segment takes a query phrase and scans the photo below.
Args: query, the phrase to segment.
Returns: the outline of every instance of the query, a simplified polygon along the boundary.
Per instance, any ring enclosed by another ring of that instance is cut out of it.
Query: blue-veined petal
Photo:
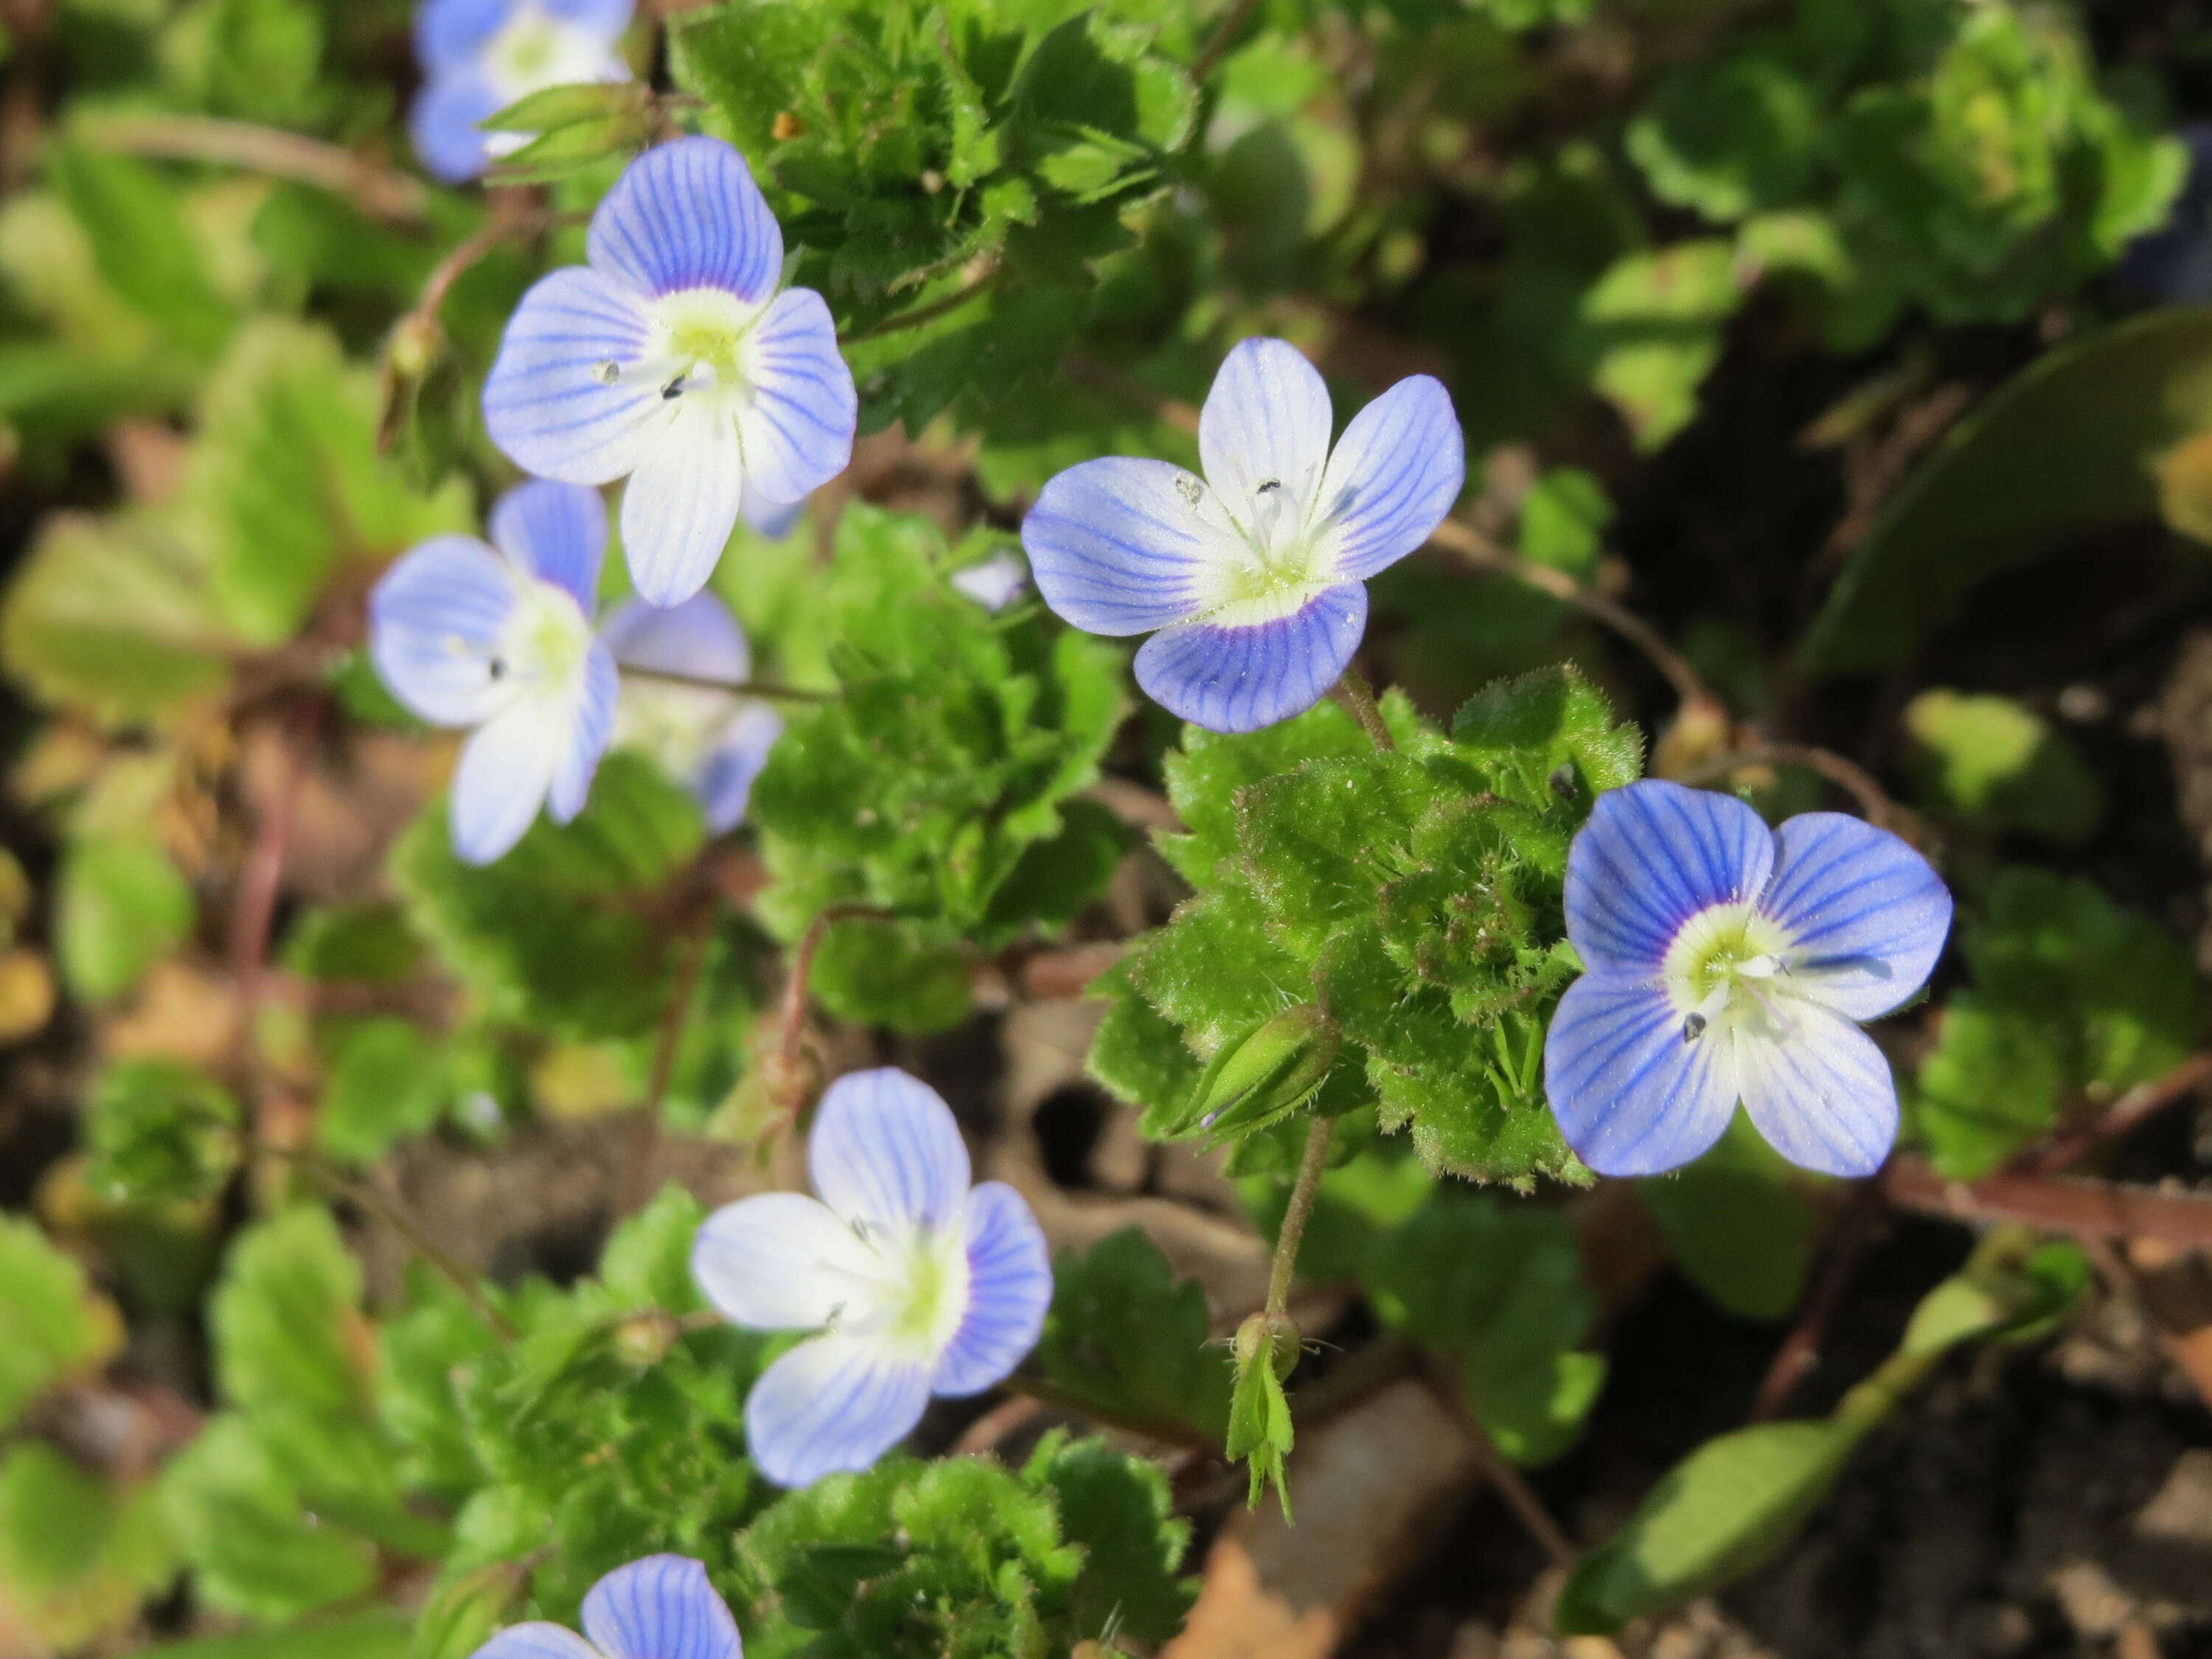
[[[583,808],[594,773],[611,739],[621,683],[615,661],[604,642],[594,640],[588,645],[580,675],[567,705],[570,724],[551,777],[547,800],[549,812],[557,823],[571,822]]]
[[[793,532],[804,516],[807,502],[805,497],[787,502],[774,502],[756,492],[748,494],[741,507],[741,515],[747,526],[757,534],[769,541],[782,541]]]
[[[746,704],[722,731],[703,759],[695,786],[709,832],[720,836],[736,827],[747,815],[750,792],[785,726],[781,716],[764,704],[752,702]]]
[[[690,288],[714,287],[755,303],[768,299],[781,275],[784,250],[780,229],[739,151],[720,139],[692,136],[659,145],[630,163],[594,213],[586,240],[592,269],[621,282],[639,295],[653,298]]]
[[[1569,987],[1553,1019],[1545,1048],[1546,1091],[1563,1135],[1587,1166],[1601,1174],[1626,1176],[1655,1174],[1687,1164],[1709,1148],[1726,1129],[1737,1100],[1736,1071],[1727,1043],[1711,1037],[1686,1038],[1683,1013],[1655,986],[1609,981],[1587,975]]]
[[[566,737],[560,710],[549,699],[523,698],[510,704],[477,729],[465,743],[453,782],[450,809],[454,850],[465,862],[485,865],[501,857],[519,841],[544,804]]]
[[[599,1652],[578,1635],[557,1625],[540,1620],[510,1626],[476,1650],[471,1659],[602,1659]]]
[[[682,408],[659,429],[657,441],[641,458],[625,486],[620,511],[623,552],[639,596],[656,605],[672,606],[698,593],[717,563],[735,526],[744,478],[726,422],[704,406]]]
[[[606,1574],[586,1596],[581,1611],[586,1634],[606,1659],[739,1659],[741,1645],[738,1630],[725,1602],[713,1589],[702,1564],[689,1558],[667,1554],[646,1557]]]
[[[966,1247],[969,1267],[968,1311],[939,1361],[932,1383],[933,1393],[951,1396],[969,1395],[993,1386],[1010,1374],[1038,1341],[1054,1285],[1044,1235],[1028,1206],[1013,1187],[993,1181],[975,1187],[967,1203]]]
[[[1464,444],[1449,395],[1441,383],[1425,374],[1402,380],[1354,416],[1329,459],[1315,511],[1323,529],[1320,547],[1329,568],[1346,579],[1368,579],[1421,545],[1450,510],[1464,483]]]
[[[746,1398],[745,1418],[749,1450],[763,1475],[781,1486],[801,1487],[832,1473],[866,1469],[912,1431],[928,1402],[930,1367],[914,1354],[864,1337],[831,1334],[807,1340],[772,1364]]]
[[[369,599],[371,659],[387,689],[410,712],[434,724],[469,726],[486,720],[513,696],[491,667],[521,597],[524,577],[509,562],[475,538],[456,535],[434,538],[404,554],[381,576]]]
[[[826,1205],[804,1194],[775,1193],[744,1199],[714,1210],[700,1225],[690,1257],[693,1274],[702,1291],[720,1312],[736,1323],[761,1330],[817,1330],[828,1325],[836,1310],[853,1298],[856,1282],[881,1270],[874,1252]]]
[[[607,383],[605,364],[615,364],[617,374],[640,361],[648,341],[648,325],[638,301],[607,279],[580,266],[551,272],[526,292],[507,326],[501,349],[485,383],[483,402],[488,432],[498,447],[526,471],[573,483],[595,485],[609,483],[631,471],[651,445],[664,404],[659,386],[631,379]]]
[[[1224,359],[1201,410],[1199,434],[1201,463],[1207,480],[1240,523],[1249,524],[1260,489],[1266,484],[1284,491],[1286,510],[1302,515],[1314,501],[1328,458],[1332,417],[1331,400],[1322,376],[1298,349],[1280,339],[1253,338],[1241,342]]]
[[[459,184],[480,175],[489,165],[488,136],[477,125],[503,106],[498,92],[471,67],[462,66],[438,72],[422,88],[409,112],[409,129],[415,149],[426,170],[443,183]]]
[[[811,1179],[823,1201],[840,1216],[900,1231],[921,1224],[943,1229],[958,1217],[969,1191],[970,1161],[951,1109],[933,1090],[902,1070],[886,1067],[846,1074],[826,1091],[811,1130],[808,1152]]]
[[[749,641],[727,605],[715,593],[702,592],[678,605],[664,608],[638,600],[627,601],[610,617],[600,634],[623,666],[700,679],[738,684],[749,678],[750,662]]]
[[[1587,969],[1595,974],[1647,976],[1656,974],[1674,938],[1689,918],[1713,904],[1755,899],[1765,887],[1774,865],[1774,836],[1754,811],[1732,797],[1648,779],[1602,794],[1570,848],[1564,898],[1568,933]]]
[[[1170,627],[1149,639],[1135,658],[1135,678],[1146,694],[1179,717],[1213,732],[1249,732],[1297,714],[1316,703],[1342,673],[1363,637],[1369,606],[1364,587],[1353,582],[1322,590],[1291,615],[1251,626],[1228,628],[1202,622]]]
[[[1030,587],[1030,573],[1022,560],[1009,550],[1002,550],[988,560],[960,568],[948,579],[952,588],[994,615],[1010,605]]]
[[[1208,513],[1206,485],[1195,476],[1164,460],[1103,457],[1066,469],[1048,480],[1024,520],[1021,537],[1041,595],[1055,613],[1083,631],[1114,636],[1146,632],[1187,620],[1202,609],[1222,566],[1247,561],[1247,551],[1220,520],[1218,507]]]
[[[516,0],[424,0],[416,11],[413,23],[417,61],[428,75],[472,64],[515,9]]]
[[[587,617],[596,609],[599,574],[608,535],[606,506],[596,489],[535,478],[509,490],[496,502],[489,519],[489,531],[495,544],[541,579],[566,591]]]
[[[795,288],[778,295],[746,337],[744,363],[750,393],[738,410],[738,431],[743,451],[746,490],[763,497],[763,504],[796,502],[840,474],[849,465],[856,422],[857,393],[850,369],[838,349],[834,321],[819,294]]]
[[[1899,836],[1854,817],[1833,812],[1813,812],[1790,818],[1777,831],[1778,861],[1759,908],[1787,928],[1791,937],[1793,989],[1856,1020],[1872,1019],[1898,1006],[1922,987],[1941,952],[1953,918],[1953,896],[1927,860]]]
[[[1804,1168],[1845,1177],[1869,1176],[1880,1167],[1893,1143],[1899,1124],[1899,1104],[1890,1066],[1873,1041],[1846,1017],[1800,998],[1784,1003],[1778,1030],[1748,1026],[1739,1032],[1736,1043],[1738,1079],[1746,1111],[1764,1138],[1786,1159]]]

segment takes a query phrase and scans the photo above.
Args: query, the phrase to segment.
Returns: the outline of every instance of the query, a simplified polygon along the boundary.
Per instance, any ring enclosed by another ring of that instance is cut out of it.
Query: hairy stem
[[[841,921],[863,919],[893,921],[896,913],[883,907],[859,902],[841,902],[826,906],[815,918],[793,952],[783,998],[779,1059],[787,1069],[796,1067],[802,1060],[807,988],[813,960],[828,927]]]
[[[284,131],[210,117],[170,113],[110,114],[83,124],[83,137],[96,148],[148,157],[223,165],[317,186],[350,200],[369,217],[399,226],[418,226],[426,220],[429,193],[420,181],[333,145]]]
[[[1340,678],[1329,695],[1351,714],[1379,750],[1395,750],[1395,742],[1382,714],[1371,687],[1356,666],[1347,664]]]
[[[830,703],[839,700],[836,693],[799,689],[773,682],[750,680],[736,682],[658,668],[649,668],[623,664],[620,671],[624,678],[723,691],[736,696],[814,703]]]
[[[848,331],[841,335],[841,341],[848,343],[871,339],[922,326],[955,311],[988,292],[997,283],[1003,267],[994,259],[983,270],[956,289],[939,298],[863,328]]]
[[[1334,1126],[1334,1120],[1317,1115],[1312,1119],[1271,1262],[1266,1310],[1271,1323],[1285,1319],[1295,1266],[1305,1228],[1316,1201],[1319,1182],[1326,1166]]]

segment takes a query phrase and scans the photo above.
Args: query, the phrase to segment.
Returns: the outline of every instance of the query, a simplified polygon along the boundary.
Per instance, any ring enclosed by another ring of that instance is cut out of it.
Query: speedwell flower
[[[702,1563],[688,1558],[665,1554],[647,1557],[615,1570],[599,1580],[584,1599],[581,1613],[585,1638],[550,1622],[533,1621],[507,1627],[476,1650],[471,1659],[742,1659],[740,1634],[726,1603],[712,1587]]]
[[[481,174],[492,161],[529,142],[524,134],[486,134],[477,124],[531,94],[556,86],[631,79],[617,46],[632,17],[633,0],[426,0],[415,17],[416,42],[426,82],[410,112],[410,133],[425,167],[443,182],[457,183]]]
[[[1888,1063],[1858,1024],[1893,1010],[1922,987],[1942,948],[1954,912],[1949,891],[1926,860],[1898,836],[1843,814],[1800,814],[1771,831],[1749,806],[1730,797],[1648,780],[1601,795],[1570,850],[1565,884],[1567,933],[1589,971],[1566,991],[1548,1033],[1546,1089],[1565,1139],[1590,1169],[1607,1175],[1649,1175],[1689,1163],[1720,1138],[1740,1099],[1755,1127],[1784,1157],[1802,1166],[1846,1177],[1871,1174],[1887,1156],[1898,1128],[1899,1104]]]
[[[693,1248],[693,1273],[708,1298],[731,1321],[757,1329],[820,1331],[772,1364],[746,1400],[747,1437],[754,1462],[772,1481],[799,1487],[836,1471],[864,1469],[915,1428],[931,1395],[974,1395],[1005,1378],[1037,1341],[1053,1285],[1042,1233],[1021,1196],[1004,1182],[970,1185],[970,1163],[951,1113],[936,1093],[905,1073],[888,1068],[844,1076],[825,1093],[809,1139],[809,1173],[820,1198],[772,1193],[720,1208],[702,1224]]]
[[[1081,463],[1048,481],[1022,527],[1039,592],[1055,612],[1085,631],[1115,636],[1157,631],[1138,653],[1134,672],[1146,692],[1180,717],[1216,732],[1250,732],[1312,706],[1344,671],[1364,634],[1368,606],[1364,581],[1419,546],[1448,512],[1463,484],[1464,447],[1448,392],[1431,376],[1408,376],[1359,411],[1331,453],[1332,404],[1321,375],[1295,348],[1279,339],[1243,341],[1224,360],[1201,411],[1199,438],[1204,478],[1159,459],[1108,458]]]
[[[727,606],[712,592],[702,592],[675,607],[662,609],[631,599],[609,617],[600,634],[622,669],[644,672],[625,678],[616,723],[615,742],[652,756],[698,796],[710,832],[723,834],[744,820],[752,787],[784,725],[780,715],[766,703],[693,681],[733,685],[745,682],[750,672],[750,642]]]
[[[649,603],[672,606],[699,590],[714,568],[748,497],[769,506],[795,502],[846,468],[850,458],[858,399],[825,302],[811,289],[776,290],[784,257],[781,232],[739,152],[718,139],[689,137],[648,151],[625,171],[593,215],[587,238],[588,266],[556,270],[527,292],[509,323],[483,396],[492,440],[520,466],[540,476],[595,486],[629,477],[621,507],[622,539],[635,588]]]
[[[454,849],[467,862],[489,863],[511,848],[544,805],[562,823],[578,814],[612,731],[619,686],[615,661],[590,623],[607,532],[605,505],[595,491],[534,480],[509,491],[495,507],[489,525],[492,545],[460,534],[437,537],[404,555],[380,580],[370,599],[371,657],[386,686],[412,714],[437,726],[475,728],[462,750],[453,784],[451,816]]]

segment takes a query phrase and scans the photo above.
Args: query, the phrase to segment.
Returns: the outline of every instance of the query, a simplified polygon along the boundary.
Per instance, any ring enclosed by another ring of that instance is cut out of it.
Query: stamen
[[[1707,1029],[1708,1021],[1703,1014],[1694,1012],[1686,1015],[1683,1023],[1682,1037],[1685,1044],[1697,1041]]]
[[[601,360],[593,365],[592,371],[593,380],[600,385],[611,386],[617,383],[621,377],[620,365],[612,358]]]
[[[507,670],[507,664],[502,657],[495,655],[489,659],[487,665],[489,678],[495,682],[501,681],[505,676]]]

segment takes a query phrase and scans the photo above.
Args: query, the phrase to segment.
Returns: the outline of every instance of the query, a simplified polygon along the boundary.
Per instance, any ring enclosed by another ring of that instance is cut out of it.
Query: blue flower
[[[811,289],[776,290],[784,258],[781,232],[739,152],[717,139],[690,137],[653,149],[628,167],[594,214],[587,235],[588,265],[555,270],[526,293],[510,322],[483,394],[488,428],[495,443],[526,471],[575,483],[598,485],[629,477],[621,508],[622,538],[636,592],[653,605],[673,605],[699,591],[719,558],[746,500],[773,507],[797,502],[849,462],[858,400],[826,304]]]
[[[1758,1131],[1791,1163],[1842,1176],[1866,1176],[1879,1168],[1893,1142],[1899,1114],[1893,1075],[1882,1054],[1858,1026],[1900,1006],[1923,984],[1943,946],[1954,910],[1949,891],[1926,860],[1899,837],[1844,814],[1800,814],[1771,831],[1751,808],[1733,798],[1648,780],[1602,795],[1570,849],[1565,884],[1567,933],[1588,969],[1564,996],[1547,1038],[1546,1088],[1565,1139],[1590,1169],[1612,1176],[1647,1175],[1681,1166],[1707,1150],[1724,1131],[1740,1099]]]
[[[743,1659],[740,1634],[726,1603],[712,1587],[702,1563],[688,1558],[665,1553],[648,1557],[615,1570],[599,1581],[584,1600],[581,1613],[586,1639],[558,1625],[538,1620],[509,1626],[477,1650],[471,1659]]]
[[[746,1198],[713,1212],[700,1228],[692,1255],[693,1273],[709,1300],[732,1322],[757,1329],[820,1331],[772,1364],[746,1401],[747,1438],[755,1464],[774,1482],[799,1487],[836,1471],[865,1469],[913,1430],[931,1395],[974,1395],[1004,1379],[1037,1341],[1053,1287],[1043,1236],[1024,1200],[1004,1182],[970,1186],[970,1164],[951,1112],[933,1091],[905,1073],[888,1068],[844,1076],[824,1095],[809,1139],[810,1173],[821,1200],[793,1193]]]
[[[1332,404],[1321,376],[1294,347],[1277,339],[1243,341],[1224,360],[1201,412],[1199,438],[1204,478],[1162,460],[1110,457],[1083,463],[1049,479],[1024,520],[1022,535],[1041,595],[1055,612],[1085,631],[1116,635],[1155,632],[1136,656],[1136,678],[1148,695],[1182,718],[1218,732],[1254,731],[1311,707],[1344,672],[1364,634],[1368,608],[1364,581],[1420,545],[1450,508],[1463,483],[1463,442],[1448,392],[1427,375],[1406,378],[1355,416],[1331,453]]]
[[[425,167],[440,179],[453,184],[477,177],[496,158],[528,142],[523,134],[485,134],[477,124],[532,93],[556,86],[629,80],[631,73],[617,46],[632,18],[633,0],[426,0],[416,16],[416,51],[426,80],[410,115],[412,137]]]
[[[698,796],[709,830],[724,834],[743,821],[754,783],[784,725],[780,715],[765,703],[712,688],[648,678],[654,674],[731,684],[744,683],[750,672],[750,647],[742,628],[719,597],[705,591],[674,607],[662,609],[633,599],[610,617],[600,634],[621,668],[646,671],[646,677],[625,678],[614,741],[651,755]]]
[[[619,684],[615,660],[594,635],[590,619],[607,534],[605,507],[594,491],[533,480],[506,494],[490,515],[491,545],[459,534],[438,537],[403,555],[379,581],[370,599],[371,656],[385,685],[412,714],[437,726],[476,728],[464,746],[453,780],[451,814],[454,848],[462,859],[476,864],[496,860],[518,841],[544,804],[563,823],[580,811],[613,728]]]

